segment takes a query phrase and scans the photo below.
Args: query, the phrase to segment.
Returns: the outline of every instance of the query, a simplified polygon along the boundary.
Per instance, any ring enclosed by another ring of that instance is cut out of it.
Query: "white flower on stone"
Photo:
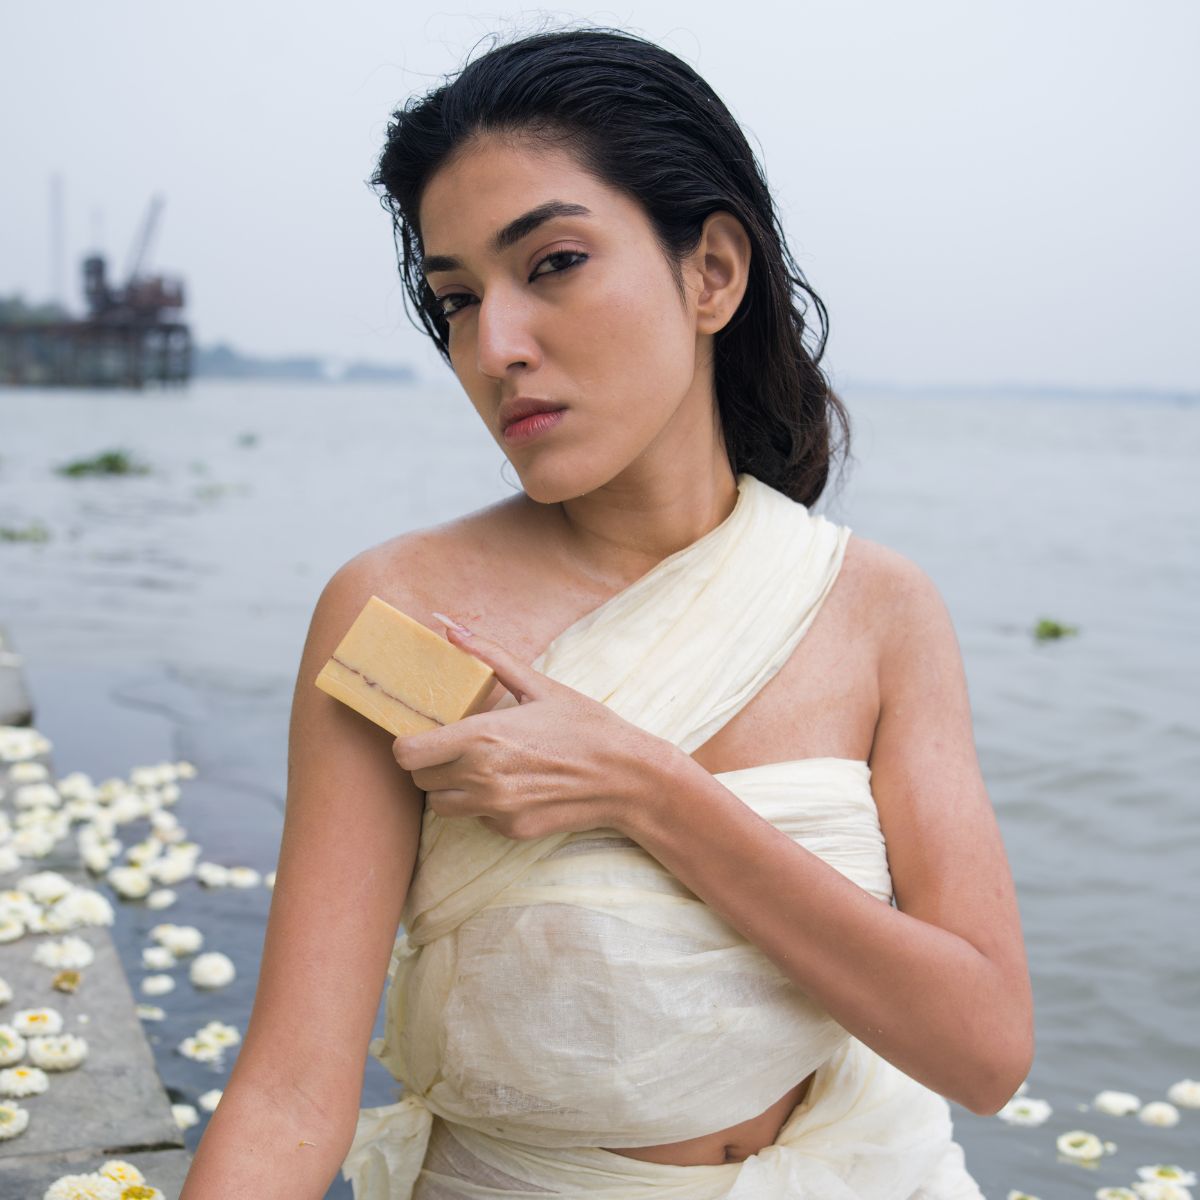
[[[43,782],[37,782],[18,787],[13,791],[13,807],[26,809],[41,806],[56,808],[62,805],[62,797],[52,784]]]
[[[195,873],[198,879],[207,887],[223,887],[229,884],[229,869],[222,865],[206,861],[198,864],[195,869]]]
[[[1057,1150],[1062,1157],[1075,1161],[1090,1162],[1100,1159],[1105,1153],[1104,1143],[1093,1133],[1076,1130],[1061,1134],[1056,1141]]]
[[[36,947],[33,955],[34,961],[42,965],[55,968],[78,969],[89,966],[94,960],[94,950],[88,942],[78,936],[69,936],[58,941],[44,941]]]
[[[1162,1101],[1154,1101],[1143,1106],[1138,1113],[1139,1120],[1148,1125],[1163,1127],[1170,1127],[1176,1125],[1180,1118],[1179,1111],[1172,1104]]]
[[[43,1200],[121,1200],[122,1188],[120,1184],[97,1172],[92,1173],[61,1176],[53,1182],[43,1195]]]
[[[24,1038],[11,1024],[0,1024],[0,1067],[10,1066],[19,1062],[24,1056],[26,1049],[26,1042]]]
[[[134,1165],[124,1160],[107,1160],[99,1170],[100,1174],[122,1185],[144,1185],[146,1181],[142,1172]]]
[[[1192,1200],[1191,1191],[1181,1184],[1165,1180],[1142,1180],[1133,1184],[1133,1188],[1140,1200]]]
[[[138,1017],[142,1020],[160,1021],[165,1019],[165,1010],[159,1006],[142,1003],[138,1003],[135,1010]]]
[[[20,1033],[25,1036],[61,1033],[62,1025],[62,1018],[58,1010],[48,1007],[34,1009],[26,1009],[17,1011],[12,1020],[13,1027]]]
[[[20,856],[11,845],[0,845],[0,874],[6,874],[19,868],[22,860]]]
[[[172,976],[165,974],[153,974],[145,977],[141,982],[141,991],[148,995],[160,995],[168,993],[174,989],[176,982]]]
[[[1095,1200],[1138,1200],[1137,1192],[1125,1187],[1102,1187],[1095,1192]]]
[[[59,872],[45,870],[28,875],[19,879],[16,886],[41,904],[52,904],[68,894],[75,885]]]
[[[162,804],[171,805],[175,803],[179,798],[181,794],[181,790],[175,782],[165,783],[160,787],[158,794],[159,799]]]
[[[149,893],[146,899],[146,904],[148,908],[159,910],[170,906],[175,903],[177,896],[175,892],[168,888],[159,888]]]
[[[1146,1181],[1170,1181],[1186,1187],[1194,1186],[1198,1180],[1195,1173],[1175,1165],[1156,1164],[1138,1168],[1139,1179]]]
[[[25,1130],[29,1121],[29,1112],[16,1103],[8,1102],[0,1102],[0,1140],[7,1140],[17,1136]]]
[[[1189,1079],[1183,1079],[1172,1085],[1167,1092],[1168,1099],[1176,1105],[1189,1108],[1200,1108],[1200,1081]]]
[[[254,868],[242,866],[229,867],[227,878],[229,885],[236,888],[246,888],[258,886],[261,882],[261,873]]]
[[[199,1123],[199,1114],[193,1105],[179,1103],[171,1106],[175,1121],[180,1129],[187,1129]]]
[[[27,924],[41,912],[40,905],[26,892],[14,888],[0,892],[0,916],[10,915]]]
[[[107,872],[106,879],[121,897],[127,899],[136,899],[144,897],[151,889],[152,881],[146,871],[136,865],[111,867]]]
[[[0,977],[0,1005],[10,1002],[13,998],[13,993],[10,985]]]
[[[50,1071],[63,1071],[73,1069],[79,1066],[87,1056],[88,1046],[85,1039],[77,1035],[66,1033],[58,1035],[34,1037],[29,1042],[29,1058],[34,1065]]]
[[[68,923],[67,928],[82,926],[111,926],[114,922],[115,915],[113,907],[107,898],[101,893],[92,888],[76,886],[53,906],[52,913]]]
[[[13,913],[0,913],[0,943],[5,943],[17,940],[25,934],[26,930],[25,923]]]
[[[96,799],[96,789],[91,777],[82,772],[73,772],[68,775],[59,779],[57,783],[58,791],[64,798],[86,800],[90,801]]]
[[[214,1111],[218,1104],[224,1092],[220,1089],[212,1089],[201,1094],[198,1098],[198,1103],[200,1107],[209,1112]]]
[[[1024,1126],[1036,1126],[1041,1124],[1052,1114],[1052,1109],[1048,1102],[1038,1099],[1020,1097],[1009,1100],[995,1115],[1009,1124]]]
[[[203,934],[199,929],[193,926],[162,923],[149,930],[151,938],[168,948],[178,957],[197,952],[203,944]]]
[[[43,1069],[33,1066],[13,1066],[0,1070],[0,1095],[20,1096],[44,1093],[48,1086],[48,1078]]]
[[[49,770],[44,764],[33,762],[20,762],[11,767],[9,771],[9,781],[14,784],[25,784],[41,782],[49,779]]]
[[[219,952],[210,952],[198,956],[191,964],[188,977],[195,986],[203,988],[217,988],[225,986],[232,982],[236,974],[234,964],[228,956]]]
[[[46,754],[53,748],[50,740],[32,727],[10,726],[0,726],[0,761],[17,762],[38,757]]]
[[[11,845],[14,851],[24,858],[44,858],[51,853],[58,839],[58,834],[53,830],[40,827],[28,826],[18,830],[12,839]]]
[[[1136,1111],[1142,1106],[1139,1098],[1132,1094],[1123,1092],[1106,1090],[1099,1093],[1095,1096],[1092,1103],[1094,1108],[1109,1115],[1123,1116]]]
[[[176,964],[176,957],[169,948],[161,945],[142,948],[142,964],[144,968],[156,971],[167,970]]]

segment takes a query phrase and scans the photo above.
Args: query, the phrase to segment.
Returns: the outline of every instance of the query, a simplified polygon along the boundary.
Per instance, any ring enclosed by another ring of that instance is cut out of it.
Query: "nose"
[[[476,324],[477,337],[476,352],[478,369],[483,374],[496,379],[504,379],[513,368],[535,369],[540,363],[540,355],[529,313],[520,300],[511,295],[494,291],[484,297],[480,304]]]

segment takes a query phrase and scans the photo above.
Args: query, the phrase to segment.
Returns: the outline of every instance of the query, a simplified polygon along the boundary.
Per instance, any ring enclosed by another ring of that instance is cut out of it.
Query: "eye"
[[[560,273],[586,260],[589,256],[585,253],[572,250],[558,250],[552,252],[544,257],[537,263],[531,276],[531,280],[541,275]],[[542,267],[549,263],[554,265],[551,271],[543,271]]]
[[[467,306],[467,302],[474,300],[473,296],[468,293],[451,293],[443,296],[434,298],[434,304],[439,315],[447,319]]]

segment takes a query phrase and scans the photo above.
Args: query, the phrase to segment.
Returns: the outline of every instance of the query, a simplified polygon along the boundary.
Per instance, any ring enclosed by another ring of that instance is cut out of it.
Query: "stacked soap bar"
[[[429,730],[480,712],[495,683],[495,673],[484,662],[455,646],[378,597],[371,597],[316,678],[316,686],[398,737]]]

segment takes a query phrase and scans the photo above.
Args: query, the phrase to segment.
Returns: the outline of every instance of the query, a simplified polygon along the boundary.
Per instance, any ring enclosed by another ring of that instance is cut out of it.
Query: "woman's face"
[[[419,214],[426,278],[448,323],[450,362],[465,391],[532,498],[548,503],[582,495],[609,481],[633,464],[656,467],[647,456],[671,458],[681,437],[713,436],[712,373],[699,370],[695,272],[684,269],[685,301],[641,206],[588,173],[567,152],[533,142],[484,136],[472,142],[434,174],[423,195]],[[539,421],[536,436],[506,436],[502,424],[514,402],[537,399],[565,409],[556,419]]]

